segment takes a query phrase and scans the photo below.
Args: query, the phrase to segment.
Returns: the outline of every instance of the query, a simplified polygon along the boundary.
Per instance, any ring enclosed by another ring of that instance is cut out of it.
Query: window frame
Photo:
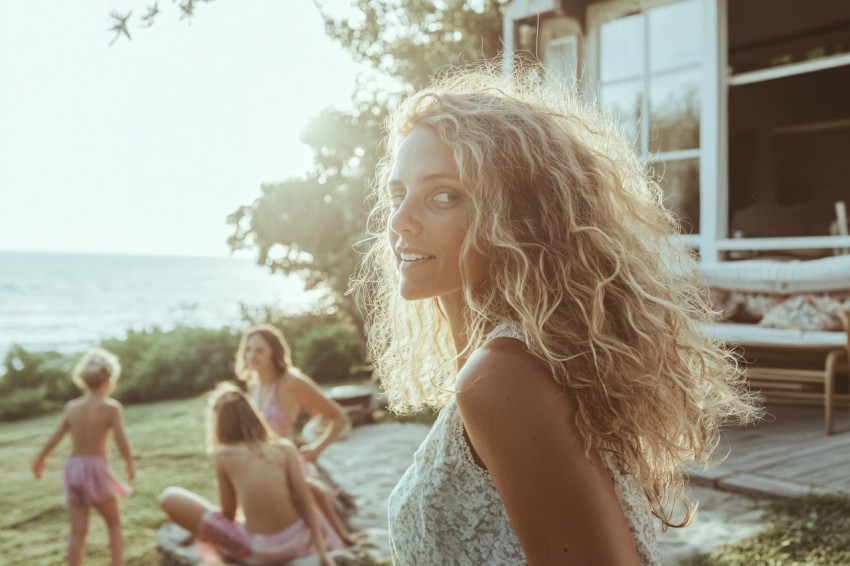
[[[599,98],[602,87],[628,83],[640,80],[642,92],[639,126],[639,157],[651,166],[661,163],[667,164],[690,159],[698,159],[700,172],[699,183],[699,196],[700,230],[691,234],[681,234],[680,239],[689,247],[700,249],[704,246],[703,238],[704,224],[709,218],[705,217],[706,208],[703,196],[708,179],[703,178],[706,160],[703,147],[706,122],[706,111],[703,100],[706,90],[706,78],[704,74],[706,44],[711,43],[706,35],[704,0],[615,0],[588,5],[587,10],[588,42],[587,48],[586,75],[590,93]],[[700,74],[699,84],[700,104],[699,116],[700,122],[699,148],[650,152],[650,122],[652,99],[651,83],[655,79],[695,70]],[[695,62],[676,66],[655,72],[651,71],[650,52],[650,26],[648,12],[652,9],[686,1],[695,1],[700,7],[700,17],[703,22],[701,31],[704,35],[699,59]],[[601,76],[601,29],[605,23],[640,14],[643,34],[643,55],[645,64],[642,73],[603,82]]]

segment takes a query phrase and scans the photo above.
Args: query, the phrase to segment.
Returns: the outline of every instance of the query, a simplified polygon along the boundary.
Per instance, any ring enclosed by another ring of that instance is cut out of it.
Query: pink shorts
[[[203,517],[198,537],[199,541],[212,544],[225,558],[237,560],[245,564],[265,564],[291,560],[316,553],[310,530],[303,519],[299,519],[296,523],[279,533],[267,535],[249,533],[243,524],[229,520],[218,511],[207,511]],[[322,515],[317,513],[325,535],[325,543],[328,550],[335,550],[343,547],[341,541]]]
[[[91,506],[107,499],[120,496],[125,497],[131,495],[132,489],[118,479],[114,473],[108,460],[104,457],[90,456],[72,456],[66,463],[64,474],[64,487],[66,500],[68,504]]]

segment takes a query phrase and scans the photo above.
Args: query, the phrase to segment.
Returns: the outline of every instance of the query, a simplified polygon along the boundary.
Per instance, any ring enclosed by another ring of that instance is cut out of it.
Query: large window
[[[686,232],[698,235],[700,228],[700,93],[702,45],[699,0],[685,0],[660,5],[635,13],[605,21],[599,27],[598,78],[600,103],[619,118],[626,134],[642,157],[648,161],[663,190],[666,204],[680,219]]]
[[[803,4],[788,0],[750,0],[729,4],[728,58],[730,69],[728,100],[729,165],[728,236],[732,239],[754,240],[760,242],[747,255],[770,253],[805,258],[832,254],[835,247],[822,239],[848,233],[843,212],[850,203],[850,96],[850,3],[830,0],[810,0]],[[795,245],[787,249],[778,247],[778,239],[794,241]],[[820,237],[822,243],[815,245],[806,240]]]

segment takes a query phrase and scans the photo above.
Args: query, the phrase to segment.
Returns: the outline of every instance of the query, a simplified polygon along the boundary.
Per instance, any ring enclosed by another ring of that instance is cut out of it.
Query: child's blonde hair
[[[267,441],[271,435],[263,418],[258,414],[249,400],[242,390],[231,382],[221,382],[210,394],[208,400],[207,428],[208,434],[208,451],[212,451],[221,444],[235,444],[244,442]]]
[[[113,385],[120,375],[121,369],[117,356],[102,348],[96,347],[87,351],[72,370],[72,379],[77,386],[84,390],[96,390],[108,381]]]
[[[520,324],[529,349],[578,403],[575,421],[588,453],[594,448],[613,454],[621,471],[635,475],[664,525],[673,525],[673,507],[685,501],[683,467],[695,460],[706,464],[719,440],[719,428],[728,417],[748,421],[757,415],[733,355],[702,332],[699,325],[715,318],[692,256],[670,238],[679,231],[678,223],[663,205],[660,187],[648,177],[628,140],[600,114],[563,92],[555,92],[533,76],[504,77],[489,70],[450,74],[409,98],[389,116],[387,148],[374,183],[371,229],[375,239],[356,284],[369,308],[368,333],[372,359],[394,411],[405,412],[444,406],[452,393],[456,372],[453,359],[483,345],[489,331],[504,320]],[[392,206],[387,184],[398,145],[416,127],[429,127],[452,149],[464,188],[470,193],[475,209],[461,252],[461,268],[468,326],[467,351],[455,354],[450,327],[435,301],[404,301],[398,294],[399,269],[385,233]],[[488,273],[481,288],[472,288],[465,259],[475,252],[489,257]]]

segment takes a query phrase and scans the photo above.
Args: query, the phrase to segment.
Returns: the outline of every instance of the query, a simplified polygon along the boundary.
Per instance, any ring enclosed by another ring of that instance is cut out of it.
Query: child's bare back
[[[112,566],[123,564],[123,544],[118,497],[130,495],[131,489],[116,478],[107,457],[107,441],[111,430],[122,457],[125,461],[128,479],[136,479],[131,451],[123,429],[121,404],[108,396],[120,372],[119,360],[108,351],[96,348],[86,353],[74,369],[72,379],[85,392],[83,396],[68,403],[59,425],[40,452],[33,464],[32,471],[36,478],[41,478],[47,457],[69,432],[72,439],[71,456],[66,463],[64,473],[65,496],[69,511],[70,531],[68,554],[68,565],[79,566],[82,561],[88,525],[89,508],[94,507],[104,517],[109,533],[111,561]]]
[[[274,445],[268,442],[243,443],[230,445],[220,445],[215,452],[215,461],[217,473],[231,484],[246,518],[246,527],[250,532],[260,534],[270,534],[279,532],[289,527],[301,519],[301,515],[296,507],[292,505],[293,496],[297,497],[292,488],[291,481],[291,466],[300,466],[296,447],[290,441],[282,440]]]
[[[116,430],[116,443],[122,444],[117,435],[123,435],[123,429],[121,425],[121,404],[112,398],[91,394],[87,394],[68,403],[65,416],[67,420],[72,443],[72,456],[97,456],[106,457],[108,437],[111,430]]]

